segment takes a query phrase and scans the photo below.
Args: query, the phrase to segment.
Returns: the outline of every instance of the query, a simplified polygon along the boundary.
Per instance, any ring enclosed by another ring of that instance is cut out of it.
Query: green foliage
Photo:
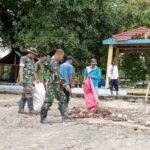
[[[139,26],[146,26],[150,27],[150,10],[146,6],[140,7],[142,3],[137,3],[136,5],[132,2],[133,5],[128,4],[129,0],[12,0],[0,0],[0,30],[3,37],[5,43],[11,43],[14,48],[18,47],[24,52],[29,46],[37,47],[40,53],[43,51],[49,52],[49,53],[58,48],[64,49],[66,54],[73,55],[76,59],[77,72],[82,70],[88,64],[91,57],[96,57],[101,68],[104,73],[106,72],[107,51],[107,47],[102,45],[102,40],[108,38],[113,34],[114,34],[129,30]],[[122,69],[125,69],[128,64],[127,61],[123,60]],[[140,61],[142,67],[143,62],[140,59],[136,58],[135,61]],[[132,61],[131,57],[129,61]],[[145,70],[143,68],[143,73]],[[127,70],[124,72],[128,72]]]
[[[150,4],[150,1],[148,0],[128,0],[128,2],[129,4],[138,6],[139,8],[144,10],[145,8],[149,8]]]
[[[95,11],[97,11],[96,5],[94,1],[87,1],[85,4],[80,1],[73,1],[69,0],[63,1],[59,0],[53,1],[43,1],[37,0],[34,5],[33,9],[27,14],[21,17],[20,21],[17,20],[13,22],[15,29],[15,40],[16,38],[15,46],[19,46],[22,49],[26,48],[30,46],[35,46],[41,49],[46,50],[50,52],[57,48],[61,48],[65,50],[67,54],[75,55],[78,59],[83,60],[90,58],[92,54],[89,50],[92,44],[94,45],[97,34],[95,36],[96,30],[95,26],[96,20],[94,17]]]
[[[132,83],[133,82],[140,80],[142,81],[145,80],[145,75],[149,73],[148,72],[146,65],[147,61],[144,56],[145,55],[142,55],[138,53],[137,54],[129,53],[130,54],[126,54],[122,56],[121,70],[123,70],[126,77],[130,79],[131,79]]]

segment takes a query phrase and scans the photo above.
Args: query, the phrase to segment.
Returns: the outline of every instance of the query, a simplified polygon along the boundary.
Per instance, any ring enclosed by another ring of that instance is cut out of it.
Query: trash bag
[[[85,103],[88,109],[90,110],[99,106],[99,101],[98,96],[94,87],[91,79],[89,78],[87,78],[83,83],[82,87],[84,92],[84,97]]]
[[[36,112],[40,112],[41,111],[41,107],[44,101],[45,97],[45,88],[43,83],[38,83],[34,82],[33,97],[33,105],[34,109]],[[27,105],[27,104],[26,102],[25,111],[25,112],[29,112]]]

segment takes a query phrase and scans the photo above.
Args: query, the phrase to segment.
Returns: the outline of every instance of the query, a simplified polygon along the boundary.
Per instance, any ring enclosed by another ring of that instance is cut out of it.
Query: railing
[[[14,84],[14,86],[18,85],[18,83],[10,82],[0,82],[0,85],[9,85],[13,86]]]

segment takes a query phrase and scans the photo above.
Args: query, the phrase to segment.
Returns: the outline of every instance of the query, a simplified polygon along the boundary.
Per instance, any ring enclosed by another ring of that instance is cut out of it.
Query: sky
[[[1,48],[0,46],[0,58],[2,58],[8,54],[10,53],[10,49],[8,48]]]
[[[10,53],[11,49],[7,47],[3,47],[2,40],[0,37],[0,58],[4,58],[3,57]]]

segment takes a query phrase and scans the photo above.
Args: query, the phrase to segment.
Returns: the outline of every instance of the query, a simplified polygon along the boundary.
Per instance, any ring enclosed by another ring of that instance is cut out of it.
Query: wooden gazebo
[[[23,53],[18,50],[14,50],[13,48],[9,54],[4,57],[0,59],[0,83],[3,82],[16,82],[18,75],[19,63],[20,57],[25,53]]]
[[[109,46],[108,51],[107,67],[106,82],[106,88],[108,88],[109,84],[108,73],[108,69],[111,64],[112,60],[112,59],[115,55],[116,60],[119,61],[119,55],[120,53],[133,52],[139,52],[143,53],[147,52],[150,53],[150,29],[148,28],[143,27],[139,27],[139,28],[134,29],[130,31],[121,33],[120,34],[112,35],[112,37],[108,39],[104,40],[103,39],[103,44]]]

